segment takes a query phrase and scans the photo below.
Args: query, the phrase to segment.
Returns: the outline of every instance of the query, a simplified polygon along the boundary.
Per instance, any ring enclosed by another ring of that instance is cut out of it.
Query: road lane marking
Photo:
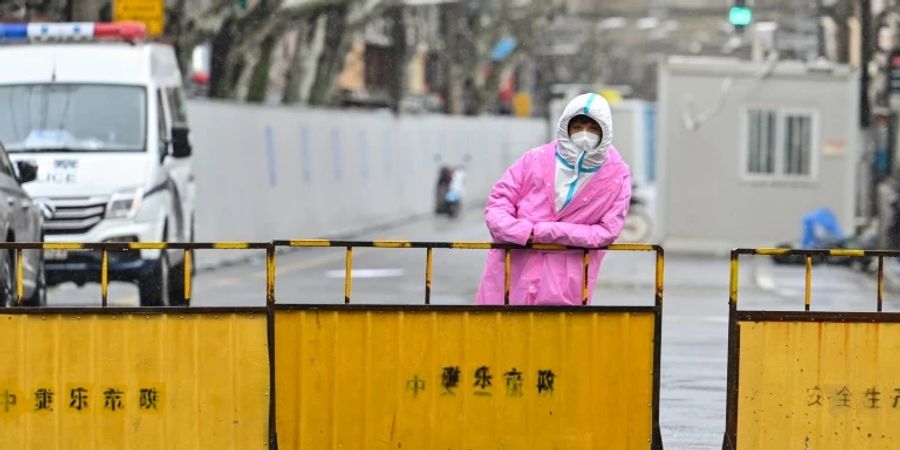
[[[242,277],[226,277],[222,278],[218,278],[212,283],[214,287],[226,287],[238,285],[242,281]]]
[[[386,278],[401,277],[407,272],[402,269],[353,269],[351,272],[351,276],[355,279],[363,279]],[[343,279],[345,276],[346,270],[331,270],[325,272],[327,278],[338,278]]]
[[[331,252],[321,255],[305,258],[298,261],[276,265],[276,277],[285,275],[296,272],[301,272],[314,269],[344,260],[345,256],[344,252]],[[354,248],[354,260],[371,252],[372,248]],[[266,275],[264,270],[238,278],[245,279],[252,279],[261,278],[265,279]]]

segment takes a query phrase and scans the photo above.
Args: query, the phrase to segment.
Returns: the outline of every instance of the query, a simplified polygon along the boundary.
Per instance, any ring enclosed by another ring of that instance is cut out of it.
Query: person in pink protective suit
[[[615,242],[622,228],[631,198],[631,177],[629,168],[612,144],[613,135],[611,113],[607,100],[596,94],[584,94],[572,99],[560,118],[555,140],[529,151],[510,167],[492,189],[485,211],[485,222],[495,242],[524,245],[530,242],[592,248],[604,247]],[[512,250],[510,303],[518,305],[581,305],[584,273],[582,251],[554,251]],[[504,303],[504,249],[490,250],[475,303],[487,305]],[[591,250],[589,261],[589,293],[594,290],[604,251]]]

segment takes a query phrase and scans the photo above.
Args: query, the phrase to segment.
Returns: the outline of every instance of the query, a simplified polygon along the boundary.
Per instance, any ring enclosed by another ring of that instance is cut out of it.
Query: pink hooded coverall
[[[612,144],[612,121],[608,102],[595,94],[584,94],[571,101],[560,118],[556,140],[529,151],[510,167],[493,187],[485,211],[485,221],[495,242],[525,245],[533,234],[533,242],[593,248],[607,246],[616,240],[622,228],[631,198],[631,177],[629,168]],[[582,300],[583,268],[583,251],[552,251],[512,250],[511,255],[511,276],[510,303],[518,305],[580,305]],[[490,250],[476,299],[478,305],[502,305],[504,301],[504,250]],[[573,117],[582,114],[591,117],[600,125],[603,135],[597,148],[582,152],[568,137],[568,123]],[[557,164],[566,164],[578,172],[599,168],[574,193],[560,211],[555,210]],[[593,293],[605,251],[592,250],[589,259],[589,296]]]

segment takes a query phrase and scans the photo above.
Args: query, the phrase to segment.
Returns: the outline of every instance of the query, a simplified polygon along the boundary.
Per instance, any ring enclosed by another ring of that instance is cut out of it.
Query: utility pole
[[[826,40],[825,27],[823,21],[825,14],[824,9],[823,0],[816,0],[816,11],[815,15],[817,24],[817,58],[824,58],[826,55],[825,38]]]
[[[390,18],[391,24],[390,34],[392,50],[390,54],[390,62],[388,71],[391,74],[388,89],[392,109],[396,113],[400,112],[400,107],[405,94],[408,80],[407,74],[409,46],[407,40],[407,24],[405,18],[405,7],[402,5],[398,5],[389,9],[386,16]]]
[[[872,36],[872,9],[870,0],[860,0],[860,41],[861,48],[860,55],[860,115],[859,120],[861,128],[868,129],[871,122],[871,105],[868,91],[870,82],[869,65],[872,58],[873,47],[875,42]]]
[[[444,97],[446,112],[450,114],[462,114],[464,110],[463,100],[464,74],[461,66],[462,62],[460,44],[460,22],[463,18],[464,10],[459,3],[447,3],[441,5],[441,31],[444,37],[443,61],[445,93]]]

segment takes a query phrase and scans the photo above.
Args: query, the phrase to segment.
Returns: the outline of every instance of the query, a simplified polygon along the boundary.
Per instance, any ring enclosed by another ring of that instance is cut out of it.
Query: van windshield
[[[129,86],[86,84],[31,84],[0,86],[0,140],[9,152],[70,151],[128,151],[139,152],[145,150],[146,115],[146,95],[143,87]]]

